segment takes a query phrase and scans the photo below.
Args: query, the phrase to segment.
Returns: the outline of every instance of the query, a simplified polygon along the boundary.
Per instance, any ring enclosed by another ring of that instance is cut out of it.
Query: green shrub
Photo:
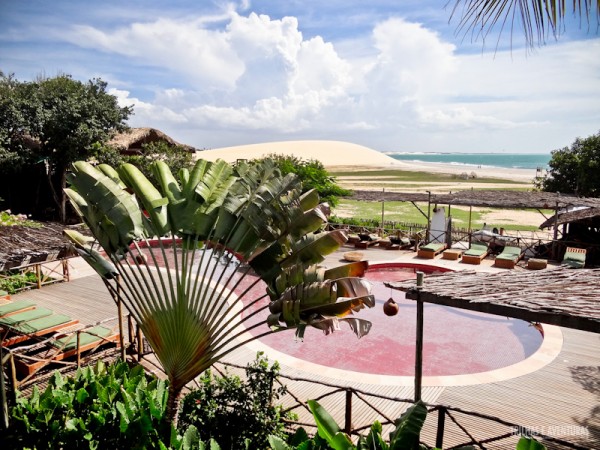
[[[10,274],[4,278],[0,278],[0,290],[5,291],[9,294],[15,294],[20,290],[26,287],[31,283],[37,283],[37,275],[33,272],[26,272],[24,273],[20,273]]]
[[[94,368],[90,367],[79,369],[74,377],[64,378],[57,372],[53,375],[47,388],[41,393],[35,385],[30,398],[18,397],[17,404],[11,411],[11,427],[1,436],[6,438],[1,448],[21,448],[44,449],[48,448],[81,449],[111,448],[116,449],[167,448],[160,441],[171,442],[172,428],[164,419],[167,395],[166,382],[145,376],[142,366],[131,368],[123,362],[108,366],[99,361]]]
[[[290,156],[279,154],[270,154],[265,157],[273,160],[283,175],[290,173],[295,173],[302,182],[304,192],[314,188],[319,194],[321,201],[327,202],[332,206],[336,206],[338,202],[338,197],[342,197],[352,195],[350,191],[339,186],[336,181],[335,177],[331,176],[320,161],[312,159],[310,160],[304,160],[295,156]]]
[[[259,352],[255,361],[246,368],[246,381],[235,375],[214,376],[208,370],[200,379],[201,387],[187,395],[183,400],[179,420],[180,429],[194,424],[201,432],[203,438],[213,438],[224,449],[238,449],[249,448],[253,450],[269,449],[268,435],[284,437],[285,420],[294,420],[294,415],[282,413],[282,406],[272,406],[285,392],[285,387],[273,388],[273,380],[279,375],[279,366],[276,362],[270,367],[266,358]]]

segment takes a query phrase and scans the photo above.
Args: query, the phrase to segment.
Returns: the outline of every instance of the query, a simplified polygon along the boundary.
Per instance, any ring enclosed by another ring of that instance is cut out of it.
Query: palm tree
[[[587,24],[590,25],[590,16],[596,16],[596,22],[600,25],[600,0],[574,0],[569,4],[563,1],[509,0],[455,0],[451,18],[456,15],[460,16],[458,30],[470,33],[476,38],[485,38],[500,23],[500,33],[509,25],[512,34],[516,23],[520,20],[528,47],[532,47],[537,39],[539,45],[544,43],[549,32],[556,38],[564,28],[567,14],[572,11],[573,16],[586,19]]]
[[[269,333],[293,328],[300,339],[309,325],[329,334],[345,321],[359,338],[369,332],[370,322],[349,316],[363,308],[375,306],[369,284],[357,277],[363,275],[368,264],[360,262],[328,270],[318,267],[325,255],[333,251],[347,239],[342,231],[319,232],[327,219],[328,206],[320,203],[314,190],[301,195],[301,184],[294,175],[282,177],[271,160],[256,164],[239,164],[235,169],[223,161],[212,163],[199,160],[191,171],[182,170],[176,179],[165,163],[158,161],[153,164],[156,187],[134,166],[125,163],[116,170],[106,165],[95,167],[81,161],[74,163],[67,194],[76,210],[90,229],[101,249],[78,233],[69,232],[69,236],[81,255],[98,271],[114,298],[120,298],[143,332],[169,379],[168,415],[175,424],[180,392],[186,384],[235,348]],[[265,284],[260,295],[255,294],[261,283]]]

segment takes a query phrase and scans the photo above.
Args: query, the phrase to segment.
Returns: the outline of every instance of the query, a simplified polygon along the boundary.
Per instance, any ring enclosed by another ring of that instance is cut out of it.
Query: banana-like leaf
[[[78,161],[73,164],[73,171],[71,179],[72,188],[66,191],[67,195],[77,206],[87,224],[102,246],[108,253],[125,252],[133,240],[144,238],[146,234],[143,223],[143,216],[139,207],[133,196],[125,191],[113,180],[86,162]],[[78,196],[73,194],[73,191],[77,192]],[[81,198],[86,198],[82,203]]]
[[[137,167],[127,163],[120,166],[118,173],[126,185],[131,188],[143,205],[150,216],[152,227],[155,235],[160,236],[164,235],[169,231],[167,213],[168,198],[164,197],[160,193]]]
[[[367,270],[369,265],[368,261],[359,261],[346,264],[330,269],[326,270],[324,274],[324,278],[329,279],[336,279],[348,277],[363,277]]]
[[[78,254],[104,279],[113,279],[118,273],[114,265],[108,261],[97,251],[92,248],[89,243],[94,240],[74,230],[64,230],[64,234],[66,235],[73,245]]]

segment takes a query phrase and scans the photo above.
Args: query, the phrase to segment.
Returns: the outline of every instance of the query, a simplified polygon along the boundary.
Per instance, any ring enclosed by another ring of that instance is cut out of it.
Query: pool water
[[[398,281],[416,278],[414,268],[398,265],[384,268],[370,268],[365,277],[373,284],[372,291],[376,299],[376,308],[361,310],[357,317],[371,321],[373,325],[368,335],[358,339],[346,324],[341,323],[341,330],[327,336],[317,329],[308,328],[302,341],[295,339],[293,330],[260,337],[262,343],[274,349],[299,359],[334,368],[377,375],[414,376],[416,321],[416,302],[405,299],[402,292],[388,289],[383,285],[383,281]],[[506,367],[519,362],[530,356],[540,347],[542,340],[540,332],[527,322],[431,304],[424,304],[424,317],[423,376],[442,376],[478,373]],[[400,310],[396,316],[390,317],[383,314],[383,305],[390,296],[399,304]],[[254,335],[266,331],[262,329],[253,331]],[[427,266],[419,269],[427,272]]]

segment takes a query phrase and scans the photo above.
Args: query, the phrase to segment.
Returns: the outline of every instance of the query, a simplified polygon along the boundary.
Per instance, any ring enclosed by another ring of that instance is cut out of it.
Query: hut
[[[128,155],[139,155],[143,154],[143,145],[156,142],[163,142],[171,146],[182,148],[192,153],[196,151],[194,147],[177,142],[169,136],[159,130],[152,128],[145,127],[141,128],[131,128],[115,136],[106,144],[117,149],[123,154]]]

